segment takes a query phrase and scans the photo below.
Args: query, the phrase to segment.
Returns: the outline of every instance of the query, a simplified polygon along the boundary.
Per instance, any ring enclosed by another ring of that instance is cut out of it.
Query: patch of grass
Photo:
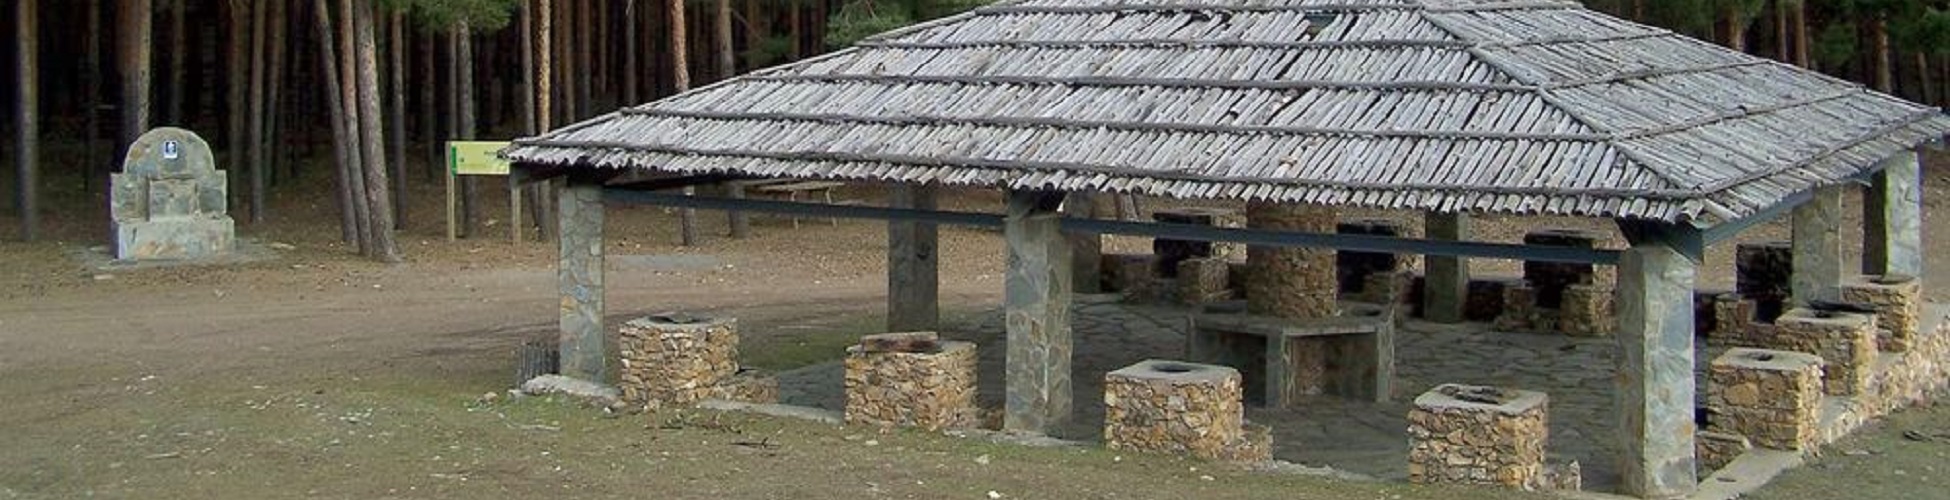
[[[740,353],[742,365],[775,372],[790,370],[844,358],[846,347],[856,344],[863,335],[887,333],[885,313],[879,312],[860,312],[862,313],[828,316],[818,323],[772,326],[776,331],[760,336],[747,336],[741,339]],[[957,325],[980,312],[975,311],[943,310],[942,325]]]

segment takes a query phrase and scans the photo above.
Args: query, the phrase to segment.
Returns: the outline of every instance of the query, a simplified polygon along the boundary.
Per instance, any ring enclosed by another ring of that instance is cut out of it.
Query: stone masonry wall
[[[719,386],[740,372],[737,360],[739,339],[735,319],[697,317],[684,314],[666,314],[635,319],[625,323],[620,330],[621,371],[619,375],[619,389],[625,402],[656,407],[666,405],[688,405],[724,394]]]
[[[1879,332],[1877,341],[1879,349],[1886,352],[1899,352],[1908,350],[1912,339],[1918,334],[1922,304],[1921,281],[1912,277],[1894,276],[1859,276],[1847,280],[1840,286],[1840,298],[1842,302],[1865,307],[1875,310]]]
[[[1248,309],[1251,313],[1291,319],[1324,318],[1338,316],[1338,296],[1336,252],[1332,249],[1249,246],[1248,261],[1255,269],[1247,284]],[[1247,224],[1251,228],[1329,234],[1336,230],[1337,216],[1333,209],[1314,205],[1265,203],[1251,203],[1247,209]]]

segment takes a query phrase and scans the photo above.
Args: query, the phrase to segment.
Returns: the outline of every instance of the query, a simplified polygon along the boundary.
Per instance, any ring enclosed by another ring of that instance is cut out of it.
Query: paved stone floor
[[[1247,419],[1274,428],[1275,458],[1313,466],[1325,466],[1387,480],[1406,481],[1407,442],[1405,418],[1413,397],[1439,384],[1453,382],[1500,386],[1547,392],[1549,399],[1550,438],[1548,452],[1554,461],[1580,461],[1586,491],[1609,491],[1617,481],[1614,462],[1613,339],[1491,332],[1483,324],[1441,325],[1409,320],[1398,331],[1396,394],[1391,403],[1373,403],[1330,397],[1311,398],[1294,409],[1277,411],[1248,406]],[[1059,438],[1099,441],[1103,421],[1102,378],[1106,372],[1150,358],[1178,359],[1184,355],[1184,309],[1164,306],[1135,305],[1080,298],[1073,314],[1076,344],[1073,370],[1077,412],[1074,420],[1053,432]],[[984,407],[999,407],[1003,388],[1002,317],[998,310],[958,325],[948,325],[943,336],[978,342],[981,348],[980,391]],[[783,403],[840,410],[843,403],[840,364],[833,361],[781,374]],[[1703,350],[1698,354],[1701,367],[1714,354]]]

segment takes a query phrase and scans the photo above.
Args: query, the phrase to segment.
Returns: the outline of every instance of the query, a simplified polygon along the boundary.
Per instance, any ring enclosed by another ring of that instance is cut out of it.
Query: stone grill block
[[[848,348],[844,364],[845,422],[893,427],[913,427],[931,431],[974,427],[979,424],[979,413],[976,400],[977,350],[974,343],[955,341],[942,341],[935,350],[927,352],[869,352],[857,345]]]
[[[1745,436],[1721,432],[1699,431],[1695,436],[1696,461],[1701,477],[1709,476],[1711,472],[1721,469],[1752,448],[1752,444]]]
[[[1158,271],[1165,277],[1178,277],[1179,263],[1187,259],[1214,257],[1227,258],[1238,254],[1238,244],[1180,240],[1158,238],[1153,240],[1153,253],[1158,256]],[[1231,209],[1190,207],[1182,208],[1161,209],[1154,212],[1153,220],[1160,223],[1183,224],[1230,228],[1240,228],[1243,222],[1238,212]]]
[[[1922,301],[1920,280],[1905,276],[1882,276],[1870,275],[1857,277],[1846,281],[1840,288],[1840,298],[1842,302],[1865,307],[1875,310],[1879,329],[1878,346],[1882,352],[1902,352],[1908,350],[1920,327]]]
[[[1823,380],[1826,394],[1841,396],[1864,394],[1869,390],[1877,355],[1875,316],[1842,312],[1821,311],[1808,308],[1795,308],[1784,312],[1775,322],[1774,349],[1814,354],[1825,361]]]
[[[1756,446],[1784,450],[1810,450],[1817,444],[1819,411],[1822,399],[1822,358],[1808,353],[1735,347],[1712,361],[1709,367],[1707,405],[1712,414],[1706,429],[1712,432],[1743,437]]]
[[[1497,485],[1526,490],[1537,490],[1549,487],[1545,475],[1545,449],[1548,436],[1547,394],[1539,392],[1445,383],[1417,397],[1408,417],[1411,446],[1408,454],[1410,482]]]
[[[1502,310],[1495,318],[1493,325],[1496,330],[1506,332],[1528,332],[1547,331],[1552,329],[1552,319],[1548,313],[1537,306],[1537,289],[1526,282],[1519,282],[1509,284],[1502,288]]]
[[[1197,306],[1230,298],[1229,265],[1224,259],[1215,257],[1188,258],[1179,263],[1176,282],[1178,300],[1185,305]]]
[[[1504,291],[1507,287],[1522,285],[1522,279],[1480,279],[1469,281],[1467,288],[1467,296],[1465,300],[1465,319],[1469,321],[1492,322],[1503,313],[1504,305]]]
[[[1186,455],[1207,459],[1241,461],[1262,461],[1270,458],[1270,430],[1258,425],[1248,430],[1244,417],[1243,392],[1240,373],[1229,367],[1160,360],[1148,360],[1105,374],[1105,438],[1109,449],[1150,453]]]
[[[1338,286],[1341,293],[1360,293],[1365,291],[1370,275],[1392,273],[1402,269],[1404,263],[1402,258],[1392,253],[1341,251],[1336,256]],[[1401,236],[1407,233],[1405,226],[1398,221],[1382,218],[1356,218],[1337,223],[1336,232],[1342,234],[1384,236]]]
[[[1367,275],[1356,300],[1376,304],[1386,304],[1393,303],[1413,307],[1420,304],[1420,296],[1417,284],[1419,277],[1408,271],[1375,272]]]
[[[1791,291],[1792,261],[1792,243],[1785,241],[1741,244],[1736,247],[1736,292],[1756,302],[1756,313],[1755,320],[1764,323],[1771,322],[1787,308],[1786,303]]]
[[[1157,280],[1156,272],[1157,256],[1150,254],[1114,254],[1108,253],[1101,256],[1101,270],[1103,274],[1103,284],[1106,291],[1123,292],[1130,294],[1140,294],[1152,287]]]
[[[666,405],[688,405],[720,395],[719,385],[741,371],[737,361],[739,340],[735,319],[699,317],[680,313],[671,313],[635,319],[625,323],[620,332],[621,371],[619,375],[619,388],[625,401],[656,407]]]
[[[1569,285],[1595,282],[1595,267],[1591,264],[1532,261],[1525,261],[1522,266],[1524,279],[1536,289],[1536,307],[1544,309],[1555,309],[1559,307],[1565,290]],[[1525,245],[1584,248],[1595,248],[1600,236],[1588,231],[1558,228],[1535,231],[1526,234],[1522,239]]]
[[[1574,284],[1566,287],[1559,313],[1558,327],[1567,335],[1582,337],[1603,337],[1612,335],[1617,323],[1613,313],[1613,292],[1612,288],[1591,284]]]

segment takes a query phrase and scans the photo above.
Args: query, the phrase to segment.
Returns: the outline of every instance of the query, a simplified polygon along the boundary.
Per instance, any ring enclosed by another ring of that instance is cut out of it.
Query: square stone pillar
[[[1007,247],[1004,299],[1007,365],[1004,430],[1043,433],[1070,417],[1072,407],[1072,357],[1073,341],[1069,314],[1072,286],[1071,247],[1061,232],[1058,209],[1064,196],[1059,193],[1011,191],[1008,195],[1004,232]]]
[[[1842,186],[1828,186],[1814,189],[1813,198],[1792,210],[1792,267],[1790,307],[1803,306],[1814,300],[1833,300],[1832,288],[1840,284],[1844,268],[1842,260],[1841,218]]]
[[[1689,493],[1698,485],[1695,463],[1695,400],[1693,291],[1697,266],[1703,247],[1698,231],[1683,227],[1621,220],[1619,225],[1633,245],[1624,251],[1619,263],[1616,311],[1619,352],[1615,404],[1621,426],[1619,436],[1621,487],[1626,494],[1649,498],[1679,497]]]
[[[1425,319],[1440,323],[1457,323],[1465,320],[1465,307],[1470,282],[1467,259],[1461,257],[1429,255],[1424,258],[1425,282],[1422,311]],[[1425,237],[1434,240],[1464,241],[1469,238],[1469,220],[1467,215],[1429,212],[1424,215]]]
[[[1409,481],[1416,483],[1486,484],[1526,490],[1544,489],[1545,451],[1548,438],[1548,396],[1540,392],[1451,384],[1443,384],[1417,397],[1407,419],[1411,446],[1408,456]]]
[[[916,221],[890,221],[888,245],[888,309],[887,326],[889,331],[937,330],[939,321],[938,290],[938,231],[936,224]],[[937,187],[922,185],[899,185],[892,188],[890,206],[894,208],[921,210],[934,210],[937,206]]]
[[[600,181],[571,176],[557,196],[557,211],[559,238],[558,271],[560,351],[560,368],[563,375],[593,382],[608,383],[608,350],[604,325],[605,304],[604,267],[605,257],[603,188]]]
[[[1743,348],[1734,348],[1714,360],[1710,364],[1707,405],[1712,414],[1708,424],[1711,431],[1741,436],[1761,447],[1782,450],[1810,450],[1817,445],[1819,408],[1823,396],[1821,378],[1823,360],[1815,355],[1797,352]]]
[[[1867,274],[1922,276],[1924,259],[1921,235],[1922,220],[1921,207],[1922,195],[1918,154],[1914,151],[1903,151],[1883,161],[1864,196],[1863,272]]]

